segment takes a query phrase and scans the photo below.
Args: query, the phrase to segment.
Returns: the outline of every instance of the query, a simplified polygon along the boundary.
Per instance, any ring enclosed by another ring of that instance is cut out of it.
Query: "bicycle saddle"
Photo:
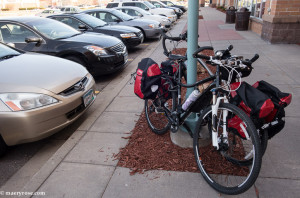
[[[186,60],[186,56],[177,55],[173,54],[171,54],[167,57],[171,60]]]

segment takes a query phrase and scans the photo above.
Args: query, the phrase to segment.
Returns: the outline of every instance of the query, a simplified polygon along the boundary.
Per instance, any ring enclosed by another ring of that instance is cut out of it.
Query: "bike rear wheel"
[[[146,99],[145,102],[145,113],[148,125],[153,132],[159,135],[165,134],[170,128],[171,124],[171,123],[167,116],[171,117],[171,112],[175,111],[177,102],[175,92],[169,92],[167,93],[171,95],[170,96],[166,98],[162,95],[158,94],[155,99]]]
[[[202,175],[209,185],[219,192],[221,193],[233,195],[242,193],[249,189],[254,183],[258,177],[261,165],[261,148],[259,136],[253,123],[249,117],[244,112],[234,105],[225,103],[221,103],[217,115],[217,127],[219,143],[220,148],[217,150],[213,147],[211,142],[206,146],[201,147],[199,144],[203,141],[201,132],[203,132],[206,126],[208,133],[212,133],[211,128],[212,110],[211,106],[205,109],[201,114],[194,136],[194,150],[196,161]],[[247,134],[245,138],[235,130],[231,130],[232,120],[237,118],[244,133]],[[228,138],[223,138],[222,134],[225,127],[228,132]],[[223,116],[224,112],[228,112],[226,119]]]

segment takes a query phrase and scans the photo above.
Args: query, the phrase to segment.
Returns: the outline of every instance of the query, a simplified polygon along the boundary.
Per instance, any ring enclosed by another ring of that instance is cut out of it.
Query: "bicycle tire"
[[[227,151],[224,147],[217,150],[213,147],[211,142],[207,145],[203,147],[199,146],[201,130],[201,127],[206,127],[211,118],[211,106],[206,108],[201,114],[194,134],[193,143],[193,147],[196,161],[202,175],[208,184],[217,191],[224,194],[234,195],[242,193],[249,189],[255,182],[259,174],[262,160],[261,157],[261,146],[259,136],[253,123],[249,117],[239,108],[231,104],[221,103],[219,107],[218,114],[222,114],[224,110],[228,110],[228,115],[226,119],[227,129],[228,129],[228,120],[234,116],[238,116],[241,120],[245,128],[249,135],[249,140],[245,140],[239,135],[232,131],[228,130],[228,146]],[[236,161],[244,161],[243,158],[247,158],[247,150],[252,156],[251,164],[249,165],[241,163],[236,163]],[[224,123],[222,119],[218,119],[218,130],[221,134],[222,127],[219,126]],[[250,143],[250,148],[247,147],[246,143]]]
[[[176,96],[175,92],[169,92],[167,93],[172,95],[170,97],[166,99],[158,94],[155,99],[146,99],[145,102],[145,113],[148,125],[153,132],[159,135],[162,135],[166,133],[170,128],[171,124],[169,120],[161,108],[167,104],[168,104],[168,108],[170,112],[171,112],[175,111],[177,104]],[[170,116],[172,115],[167,115]]]

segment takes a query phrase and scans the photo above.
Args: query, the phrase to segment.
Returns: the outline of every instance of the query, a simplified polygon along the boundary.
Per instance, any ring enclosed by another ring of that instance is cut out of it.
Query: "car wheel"
[[[145,41],[146,38],[146,35],[143,29],[142,29],[138,27],[135,27],[140,30],[141,30],[142,33]]]
[[[78,63],[84,66],[85,68],[86,66],[86,64],[82,59],[75,56],[68,56],[64,58],[74,62]]]
[[[0,134],[0,157],[4,155],[7,149],[7,145],[6,144]]]

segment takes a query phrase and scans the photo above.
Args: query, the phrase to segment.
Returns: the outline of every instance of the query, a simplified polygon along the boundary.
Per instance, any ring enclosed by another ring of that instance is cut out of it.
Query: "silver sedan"
[[[125,6],[123,7],[116,7],[115,9],[122,11],[122,12],[127,14],[135,18],[148,19],[157,21],[162,24],[162,28],[168,29],[169,28],[170,28],[172,23],[171,20],[167,19],[169,18],[164,16],[152,14],[149,12],[142,9],[138,7],[130,6]]]
[[[115,9],[93,9],[91,10],[87,10],[82,12],[98,18],[108,23],[109,24],[114,25],[119,24],[117,25],[122,25],[134,27],[140,29],[144,35],[144,38],[159,37],[161,32],[161,24],[158,22],[153,20],[141,19],[136,19],[131,16],[120,11]]]

